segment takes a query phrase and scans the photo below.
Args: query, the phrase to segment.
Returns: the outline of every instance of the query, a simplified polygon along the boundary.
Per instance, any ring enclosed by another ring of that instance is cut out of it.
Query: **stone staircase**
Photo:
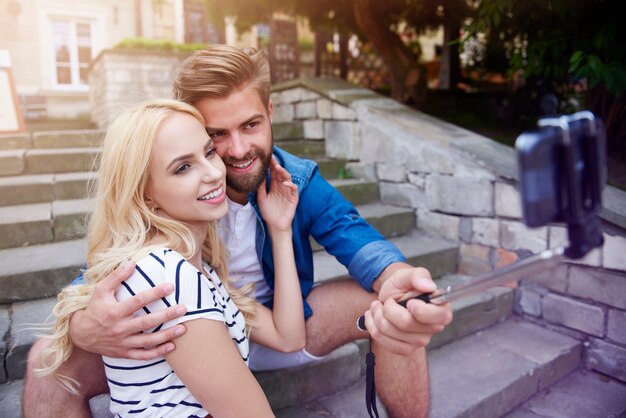
[[[0,138],[0,336],[0,354],[4,359],[0,371],[0,415],[8,418],[21,416],[19,404],[26,355],[35,338],[32,326],[44,322],[55,302],[53,296],[74,277],[85,258],[84,221],[92,205],[85,192],[93,175],[94,162],[102,135],[102,131],[65,131]],[[441,334],[436,335],[429,346],[432,417],[540,417],[563,416],[558,403],[585,397],[592,381],[594,403],[604,406],[590,411],[587,417],[619,416],[626,413],[626,407],[618,395],[626,392],[626,386],[600,379],[599,375],[579,369],[582,345],[578,340],[524,321],[513,315],[514,288],[498,287],[453,303],[455,319]],[[339,191],[356,205],[362,216],[399,247],[411,264],[427,266],[440,285],[465,282],[469,277],[457,275],[458,244],[415,229],[415,213],[409,209],[382,204],[379,200],[378,183],[347,176],[346,161],[325,158],[324,141],[304,140],[301,122],[275,125],[274,133],[277,144],[292,153],[316,160],[323,174]],[[367,345],[363,342],[346,344],[314,365],[278,371],[256,373],[278,417],[367,417],[364,402],[364,353]],[[347,277],[346,269],[314,243],[316,281],[327,281]],[[109,417],[107,396],[91,400],[95,417]]]

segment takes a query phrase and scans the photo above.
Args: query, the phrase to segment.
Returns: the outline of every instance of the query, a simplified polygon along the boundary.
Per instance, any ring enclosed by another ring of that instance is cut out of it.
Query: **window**
[[[91,22],[77,19],[55,19],[51,20],[55,66],[54,64],[56,76],[55,84],[59,86],[86,86],[88,83],[88,69],[92,59],[93,46],[92,27]]]

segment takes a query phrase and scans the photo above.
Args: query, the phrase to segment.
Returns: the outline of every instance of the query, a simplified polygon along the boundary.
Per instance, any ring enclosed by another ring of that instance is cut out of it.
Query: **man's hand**
[[[96,285],[94,292],[86,308],[74,313],[70,321],[70,333],[73,343],[83,350],[111,357],[147,360],[161,356],[173,350],[175,345],[169,341],[185,333],[185,327],[180,325],[154,333],[145,334],[141,331],[150,329],[160,324],[184,315],[186,311],[183,306],[175,306],[137,318],[133,317],[134,312],[171,293],[175,288],[170,284],[160,285],[140,293],[122,302],[116,301],[115,292],[122,281],[131,276],[136,265],[130,261],[117,269]]]
[[[394,268],[392,273],[384,279],[379,291],[379,300],[372,302],[370,309],[365,313],[365,324],[371,337],[390,351],[397,354],[408,355],[416,349],[427,345],[435,333],[441,332],[452,319],[452,310],[449,304],[445,303],[440,305],[428,304],[420,300],[413,299],[408,301],[405,309],[396,301],[404,300],[423,293],[430,293],[436,290],[436,286],[427,270],[404,265],[399,268]]]

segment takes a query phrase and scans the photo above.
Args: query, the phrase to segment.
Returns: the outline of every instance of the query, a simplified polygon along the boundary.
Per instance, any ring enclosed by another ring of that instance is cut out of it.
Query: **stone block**
[[[514,186],[506,183],[496,182],[495,185],[495,211],[497,216],[519,219],[522,217],[521,202],[519,193]]]
[[[55,173],[78,172],[91,171],[97,168],[97,159],[99,155],[100,148],[64,148],[62,149],[39,149],[29,150],[25,155],[27,170],[28,173],[36,174],[47,173]]]
[[[52,208],[54,235],[54,240],[57,241],[71,240],[80,238],[86,234],[88,225],[88,216],[92,213],[94,201],[89,199],[79,199],[75,200],[70,200],[56,201],[52,203]]]
[[[454,177],[450,176],[430,175],[426,181],[426,195],[428,207],[432,210],[447,213],[474,216],[493,216],[493,187],[490,181]]]
[[[549,247],[554,248],[560,246],[567,247],[569,243],[567,230],[564,226],[549,226]],[[567,260],[567,263],[594,266],[598,267],[602,265],[602,248],[596,248],[580,259],[572,260]]]
[[[320,99],[316,101],[317,111],[317,117],[321,119],[332,119],[332,103],[330,100],[326,99]]]
[[[380,182],[379,186],[381,202],[388,204],[406,207],[419,208],[425,205],[424,190],[408,183],[400,183]]]
[[[516,306],[516,311],[529,315],[537,317],[541,317],[542,313],[542,295],[526,287],[523,286],[517,289],[516,295],[517,299]]]
[[[379,163],[376,165],[377,171],[377,175],[380,181],[386,181],[398,183],[406,182],[407,178],[407,173],[404,165],[400,164],[393,164]]]
[[[577,297],[588,299],[614,307],[626,310],[626,275],[606,270],[586,268],[572,265],[569,276],[569,284],[568,293]]]
[[[515,262],[519,259],[519,256],[514,252],[507,251],[501,248],[497,248],[495,251],[495,268],[500,268],[506,266]]]
[[[460,226],[459,224],[460,229],[459,231],[461,240],[466,243],[470,243],[471,242],[472,232],[472,219],[470,218],[463,217],[461,218],[460,219]]]
[[[26,149],[30,147],[31,139],[31,133],[24,133],[22,134],[0,134],[0,150],[5,150]]]
[[[371,163],[351,162],[347,162],[345,165],[346,170],[352,173],[353,178],[361,178],[368,181],[378,181],[375,164]]]
[[[626,382],[626,348],[598,339],[591,339],[590,343],[586,351],[587,366],[591,369],[595,370],[606,375],[611,376],[623,382]]]
[[[467,244],[462,242],[459,249],[460,255],[459,274],[478,275],[492,271],[492,266],[490,261],[491,249],[487,247],[476,244]]]
[[[47,203],[41,203],[37,204],[0,207],[0,248],[11,248],[50,242],[52,241],[51,204]]]
[[[422,230],[436,234],[450,240],[457,241],[459,240],[459,231],[461,219],[458,217],[432,212],[423,208],[419,208],[417,211],[417,227]]]
[[[501,229],[501,244],[503,248],[511,250],[528,250],[534,253],[537,253],[546,249],[547,247],[547,227],[534,228],[532,229],[519,222],[509,221],[501,221],[500,227]]]
[[[309,101],[307,102],[300,102],[295,105],[295,115],[296,119],[318,119],[317,108],[317,103],[313,101]]]
[[[280,93],[280,98],[279,102],[282,104],[283,103],[292,103],[299,102],[301,99],[303,91],[303,89],[299,87],[291,89],[289,89],[285,90]]]
[[[322,96],[318,93],[314,91],[307,88],[302,88],[301,91],[301,100],[304,101],[314,101],[320,99]]]
[[[98,172],[79,172],[77,173],[64,173],[54,174],[54,199],[49,200],[82,199],[90,195],[95,195]]]
[[[332,119],[337,120],[356,120],[356,112],[352,109],[348,107],[333,102],[332,107]]]
[[[455,162],[459,164],[459,161],[455,161],[450,152],[445,151],[434,147],[423,146],[418,149],[413,150],[410,161],[411,165],[408,167],[409,171],[419,173],[446,175],[452,175],[455,170]]]
[[[91,129],[87,130],[70,130],[54,131],[34,132],[32,139],[34,148],[42,148],[85,147],[100,147],[106,131],[104,130],[98,130]]]
[[[5,206],[22,205],[32,203],[36,203],[49,201],[53,199],[53,175],[36,175],[34,176],[22,176],[0,177],[0,206]]]
[[[604,233],[605,242],[603,248],[603,266],[606,268],[624,271],[626,271],[626,238],[622,236],[612,236]]]
[[[360,142],[359,129],[357,123],[346,121],[326,121],[324,124],[324,134],[326,145],[326,156],[333,158],[337,158],[351,160],[358,160],[360,156],[360,152],[361,146]]]
[[[523,283],[530,283],[542,286],[559,293],[565,293],[567,288],[569,269],[567,265],[562,264],[556,267],[534,275],[523,280]]]
[[[281,104],[273,107],[272,121],[273,123],[277,123],[292,122],[295,118],[295,112],[293,104]]]
[[[472,229],[471,242],[492,247],[499,247],[500,224],[499,220],[490,218],[472,218]]]
[[[602,308],[569,298],[554,294],[546,294],[543,299],[542,304],[543,318],[548,321],[592,335],[600,337],[604,336],[604,323],[605,315]]]
[[[0,176],[8,176],[22,174],[25,170],[26,165],[25,160],[25,150],[20,149],[16,150],[0,151]]]
[[[12,347],[6,358],[6,365],[10,380],[22,379],[24,375],[27,356],[31,346],[37,339],[36,334],[43,328],[50,325],[52,321],[51,313],[53,307],[56,303],[56,299],[44,299],[35,301],[15,303],[12,306],[13,313],[12,318],[11,337]]]
[[[425,188],[426,182],[426,178],[424,174],[414,173],[409,172],[407,176],[408,178],[409,183],[416,185],[416,186],[421,188]]]
[[[626,312],[618,310],[611,309],[608,314],[607,337],[612,340],[623,345],[626,345]]]
[[[305,139],[324,139],[324,122],[319,119],[314,120],[307,120],[303,121],[303,130]]]

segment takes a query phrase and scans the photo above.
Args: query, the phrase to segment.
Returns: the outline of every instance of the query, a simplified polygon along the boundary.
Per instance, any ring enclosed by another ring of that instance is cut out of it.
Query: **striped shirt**
[[[224,323],[243,360],[248,363],[249,343],[245,333],[245,319],[229,296],[216,273],[205,263],[205,269],[208,273],[208,277],[204,275],[178,253],[169,249],[160,249],[151,253],[137,262],[133,275],[119,286],[116,292],[117,301],[122,301],[142,291],[163,283],[172,283],[175,287],[175,292],[135,312],[135,317],[158,311],[177,304],[186,305],[187,313],[182,317],[165,323],[145,332],[154,332],[172,327],[176,324],[200,318],[220,321]],[[118,416],[145,417],[204,417],[210,413],[192,396],[183,383],[163,357],[146,361],[114,358],[103,356],[106,374],[111,394],[110,411]]]

